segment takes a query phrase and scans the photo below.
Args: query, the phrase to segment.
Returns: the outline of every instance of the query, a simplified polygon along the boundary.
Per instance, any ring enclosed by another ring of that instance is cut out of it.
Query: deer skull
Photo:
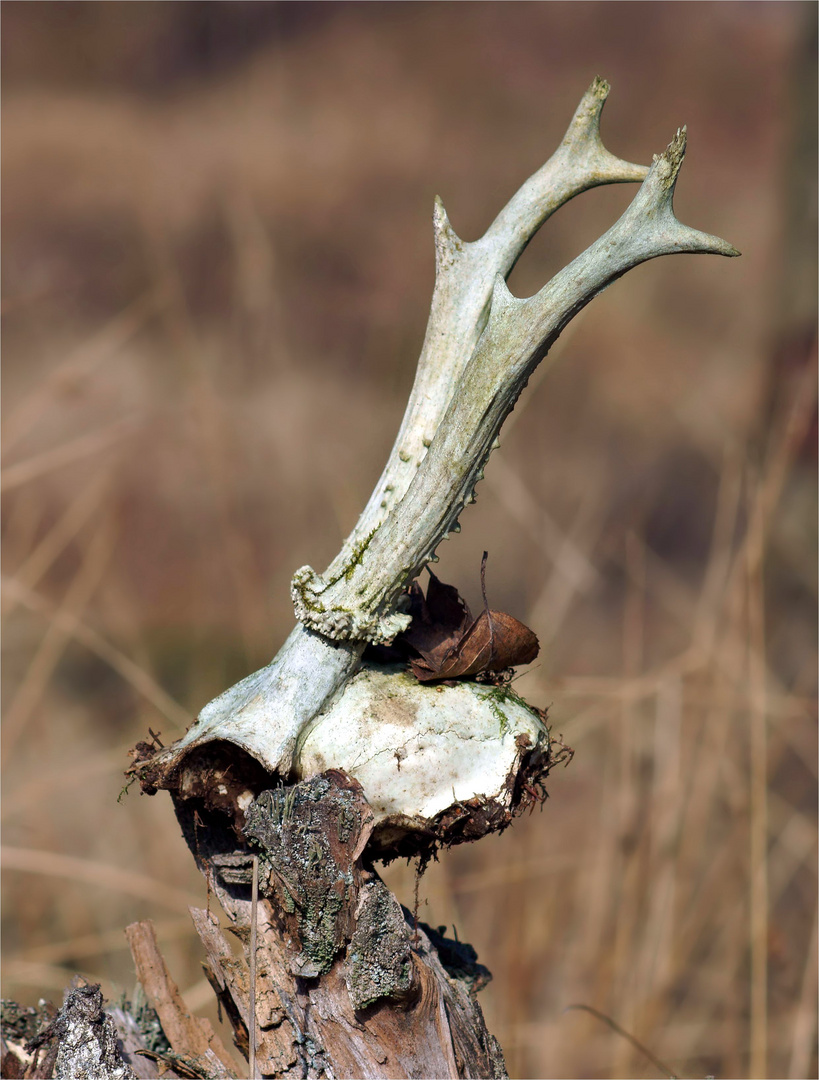
[[[686,149],[683,128],[649,168],[619,160],[603,146],[598,127],[609,84],[597,78],[587,90],[556,153],[516,193],[481,238],[469,244],[456,235],[438,198],[434,210],[436,278],[426,335],[409,404],[385,469],[351,535],[323,575],[306,566],[295,572],[291,590],[298,623],[271,664],[237,684],[205,707],[185,737],[140,768],[153,784],[166,787],[193,751],[223,740],[242,749],[278,778],[302,778],[328,768],[342,768],[359,780],[375,812],[384,850],[389,839],[452,818],[452,808],[467,804],[513,810],[521,776],[548,754],[548,735],[539,713],[511,694],[464,682],[449,686],[424,686],[402,671],[361,663],[366,643],[387,643],[408,626],[405,586],[432,560],[441,541],[456,531],[505,420],[533,372],[569,321],[596,295],[637,264],[662,255],[684,252],[738,255],[728,242],[680,224],[672,210],[673,191]],[[505,281],[523,250],[542,224],[573,196],[600,184],[642,182],[622,218],[531,298],[515,298]]]

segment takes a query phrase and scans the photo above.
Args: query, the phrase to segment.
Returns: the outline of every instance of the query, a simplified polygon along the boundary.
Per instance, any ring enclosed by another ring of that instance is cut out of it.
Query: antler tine
[[[558,148],[546,164],[525,182],[499,214],[478,244],[494,247],[503,260],[504,269],[497,271],[507,276],[527,244],[540,226],[558,208],[577,194],[592,187],[610,183],[641,182],[646,176],[650,167],[627,162],[610,153],[603,144],[600,132],[600,119],[610,88],[609,83],[597,76],[585,93]]]
[[[673,193],[685,150],[685,129],[679,130],[664,154],[657,156],[635,198],[617,223],[530,299],[513,298],[500,272],[495,277],[489,320],[473,354],[449,396],[448,408],[401,502],[394,507],[382,525],[374,529],[339,576],[322,578],[309,568],[301,568],[292,581],[297,617],[308,626],[339,639],[389,640],[407,624],[408,617],[395,610],[404,585],[433,557],[438,544],[455,528],[462,508],[473,500],[474,489],[504,421],[531,374],[567,323],[597,294],[637,264],[668,253],[697,252],[734,256],[740,254],[725,241],[682,225],[673,214]]]
[[[413,387],[402,424],[383,473],[367,505],[341,551],[324,575],[329,580],[347,571],[373,530],[378,528],[409,487],[449,405],[460,376],[472,354],[485,325],[496,275],[507,277],[530,240],[553,213],[577,194],[601,184],[642,181],[649,168],[619,159],[604,147],[600,135],[600,118],[610,87],[606,81],[596,77],[583,97],[557,151],[512,197],[479,240],[464,243],[454,232],[440,197],[435,198],[433,218],[436,255],[436,279],[427,329]]]

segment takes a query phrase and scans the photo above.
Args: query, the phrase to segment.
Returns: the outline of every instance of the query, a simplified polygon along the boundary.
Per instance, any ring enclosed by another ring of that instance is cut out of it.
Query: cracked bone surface
[[[429,833],[430,825],[453,807],[463,806],[465,816],[472,810],[464,805],[475,799],[483,805],[473,807],[507,820],[515,806],[517,780],[524,761],[535,769],[548,758],[549,736],[542,719],[519,696],[506,687],[464,681],[447,686],[422,685],[410,673],[367,664],[349,682],[340,698],[308,727],[299,742],[298,775],[306,777],[339,767],[361,784],[374,814],[378,847],[387,847],[391,836],[416,830]],[[455,819],[439,830],[443,838]]]
[[[520,760],[519,735],[541,746],[545,737],[537,712],[522,706],[511,710],[502,733],[494,705],[473,688],[409,685],[407,677],[385,669],[379,678],[359,666],[366,642],[390,642],[410,621],[402,609],[404,588],[434,556],[440,541],[459,528],[458,517],[471,501],[501,427],[531,375],[565,326],[592,298],[634,266],[662,255],[677,253],[739,254],[728,242],[680,224],[674,215],[671,198],[685,152],[684,128],[649,168],[619,160],[602,146],[598,124],[609,86],[597,78],[584,96],[562,142],[550,160],[522,186],[479,240],[466,244],[454,233],[439,199],[435,205],[436,281],[426,336],[409,404],[388,463],[355,529],[323,575],[303,566],[293,577],[292,594],[298,623],[273,662],[209,703],[184,738],[153,760],[170,771],[190,750],[214,740],[227,740],[247,751],[273,774],[301,776],[321,767],[361,768],[378,757],[368,752],[395,720],[394,697],[399,687],[405,715],[416,715],[420,730],[430,719],[429,694],[436,694],[436,752],[410,737],[400,771],[370,769],[364,791],[383,816],[417,821],[439,805],[438,795],[425,803],[423,792],[440,791],[442,764],[467,771],[476,796],[501,799]],[[642,181],[630,206],[612,228],[529,299],[513,297],[504,282],[522,251],[548,217],[578,193],[602,184]],[[462,717],[469,712],[476,736],[468,739]],[[475,773],[476,740],[484,742]],[[410,794],[410,776],[419,782]]]

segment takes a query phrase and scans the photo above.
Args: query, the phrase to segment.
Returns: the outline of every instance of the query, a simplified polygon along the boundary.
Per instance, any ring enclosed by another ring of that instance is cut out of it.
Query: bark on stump
[[[236,1046],[248,1057],[251,1019],[250,941],[253,910],[251,891],[254,852],[258,859],[259,896],[256,911],[255,989],[256,1065],[259,1076],[277,1078],[506,1077],[503,1056],[497,1041],[488,1033],[475,994],[491,977],[468,945],[452,941],[415,920],[393,897],[365,856],[374,818],[358,783],[335,769],[295,785],[263,791],[251,804],[241,807],[243,784],[215,786],[219,810],[199,792],[172,790],[176,812],[189,847],[232,924],[229,928],[245,947],[238,957],[217,921],[205,910],[190,909],[207,954],[206,973],[234,1030]]]

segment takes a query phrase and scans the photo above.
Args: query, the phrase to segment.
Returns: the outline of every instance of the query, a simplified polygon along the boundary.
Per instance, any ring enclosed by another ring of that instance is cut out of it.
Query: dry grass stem
[[[75,639],[104,661],[175,726],[180,729],[187,728],[194,718],[167,694],[151,676],[97,633],[68,611],[51,611],[46,601],[40,596],[13,579],[3,578],[3,588],[19,603],[36,613],[45,615],[54,626]]]
[[[12,410],[10,415],[3,423],[2,447],[4,455],[14,443],[35,426],[39,417],[59,395],[77,390],[84,380],[90,378],[99,366],[124,347],[159,309],[162,299],[161,291],[153,289],[131,303],[91,337],[82,343],[29,392]]]
[[[135,433],[139,423],[139,417],[131,415],[77,437],[52,449],[39,453],[14,464],[5,466],[0,474],[3,489],[7,493],[24,484],[84,458],[97,455]]]
[[[16,848],[5,845],[0,852],[0,863],[6,871],[52,876],[64,878],[122,892],[174,910],[184,910],[199,899],[195,894],[171,887],[156,879],[107,864],[42,850]]]

